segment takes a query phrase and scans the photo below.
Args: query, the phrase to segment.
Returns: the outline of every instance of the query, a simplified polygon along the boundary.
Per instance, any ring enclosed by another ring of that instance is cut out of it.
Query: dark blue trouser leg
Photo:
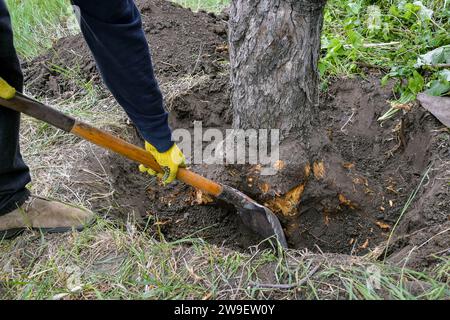
[[[79,6],[81,13],[81,29],[88,45],[96,61],[104,82],[139,130],[143,137],[150,142],[161,152],[167,151],[173,144],[171,137],[171,130],[168,124],[168,114],[164,108],[162,95],[154,75],[149,48],[143,31],[140,13],[132,0],[72,0],[72,4]]]
[[[141,18],[138,10],[132,0],[72,0],[81,10],[81,28],[84,36],[93,54],[104,81],[114,96],[136,125],[144,138],[151,143],[161,152],[168,150],[173,144],[171,137],[171,131],[168,125],[168,115],[164,107],[162,96],[155,78],[149,50],[142,27]],[[25,187],[30,180],[29,170],[22,160],[19,149],[19,128],[20,114],[0,108],[0,214],[10,211],[27,198],[29,194]],[[14,47],[10,20],[4,0],[0,0],[0,75],[18,90],[22,90],[23,77]]]
[[[25,164],[21,156],[19,148],[19,136],[20,114],[16,112],[8,110],[0,106],[0,215],[7,213],[17,208],[17,205],[21,205],[29,196],[29,191],[24,187],[31,181],[28,167]],[[0,76],[19,91],[22,91],[23,85],[23,78],[18,58],[13,45],[13,37],[9,15],[4,0],[0,0]]]

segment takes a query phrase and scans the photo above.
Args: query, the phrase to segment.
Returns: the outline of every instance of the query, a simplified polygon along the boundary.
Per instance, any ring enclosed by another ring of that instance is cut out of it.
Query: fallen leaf
[[[347,169],[350,169],[354,168],[355,165],[353,163],[347,162],[345,163],[343,163],[343,167]]]
[[[382,229],[385,230],[389,230],[391,228],[390,225],[387,224],[383,222],[379,221],[377,221],[376,224],[377,225]]]
[[[284,196],[278,197],[268,202],[268,206],[272,211],[277,212],[281,212],[285,216],[291,216],[296,214],[297,212],[296,208],[299,202],[304,191],[305,186],[302,184],[292,189],[287,193]]]
[[[339,194],[338,197],[340,204],[350,207],[351,209],[355,209],[357,206],[358,205],[354,204],[342,194]]]
[[[311,166],[308,162],[305,166],[304,170],[306,178],[307,177],[309,177],[311,172]]]
[[[285,164],[282,160],[278,160],[274,163],[273,167],[277,170],[279,171],[280,170],[284,169],[285,165]]]
[[[201,280],[203,279],[203,278],[199,276],[194,272],[194,268],[193,267],[188,265],[186,261],[185,262],[185,266],[192,278],[194,278],[194,283],[196,283]]]
[[[54,295],[52,298],[52,300],[61,300],[70,295],[68,294],[70,293],[61,293]]]
[[[195,189],[195,191],[194,200],[190,203],[193,205],[200,205],[209,203],[213,202],[213,199],[208,195],[204,193],[199,189]]]
[[[264,193],[267,193],[270,189],[270,185],[268,183],[264,183],[260,186],[260,190]]]
[[[322,179],[325,175],[325,167],[323,161],[317,161],[313,163],[313,172],[316,179]]]
[[[354,184],[362,185],[366,185],[364,186],[368,187],[368,180],[366,178],[362,177],[354,177],[352,180]]]
[[[374,192],[374,191],[367,187],[366,187],[364,191],[366,194],[373,194]]]
[[[365,239],[367,240],[358,248],[362,249],[366,249],[369,245],[369,239]]]
[[[158,221],[153,224],[153,226],[165,225],[173,221],[171,219],[167,219],[167,220]]]
[[[389,191],[390,191],[395,194],[398,194],[398,192],[399,191],[395,190],[394,186],[389,186],[385,188]]]
[[[72,293],[80,292],[82,289],[83,283],[82,285],[81,278],[81,268],[77,266],[68,266],[65,268],[65,272],[69,275],[67,279],[66,280],[66,286],[68,290]]]
[[[255,165],[252,169],[252,171],[257,172],[255,173],[260,173],[262,168],[261,164],[259,164]]]
[[[417,94],[417,99],[419,100],[421,105],[432,114],[443,124],[448,127],[450,127],[450,97],[442,97],[430,96],[423,93]]]
[[[224,45],[219,45],[216,47],[216,51],[219,52],[224,52],[228,51],[229,48],[227,44],[222,44]]]

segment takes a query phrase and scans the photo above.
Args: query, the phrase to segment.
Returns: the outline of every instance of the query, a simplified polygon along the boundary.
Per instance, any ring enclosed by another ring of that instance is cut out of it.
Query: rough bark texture
[[[319,75],[317,69],[320,51],[320,40],[323,18],[324,0],[309,1],[303,0],[233,0],[230,15],[230,54],[232,95],[231,99],[234,115],[234,127],[242,129],[280,129],[282,140],[279,147],[280,160],[284,164],[275,175],[266,176],[242,168],[241,172],[249,172],[245,182],[237,188],[251,195],[258,195],[258,191],[263,190],[263,194],[256,198],[278,215],[283,226],[289,243],[296,248],[306,247],[311,237],[324,241],[321,245],[332,245],[319,238],[334,235],[345,229],[352,230],[354,216],[367,223],[361,229],[370,231],[370,237],[378,237],[379,230],[372,228],[373,213],[371,201],[365,186],[355,185],[356,178],[343,167],[344,161],[340,152],[332,143],[319,120]],[[330,215],[335,219],[335,224],[329,224]],[[349,239],[359,232],[350,231]],[[347,238],[340,245],[348,247]]]
[[[279,128],[283,138],[308,131],[317,112],[319,89],[319,77],[317,68],[320,48],[320,40],[325,0],[308,1],[304,0],[233,0],[230,15],[230,50],[232,97],[232,105],[234,113],[234,127],[245,129]]]

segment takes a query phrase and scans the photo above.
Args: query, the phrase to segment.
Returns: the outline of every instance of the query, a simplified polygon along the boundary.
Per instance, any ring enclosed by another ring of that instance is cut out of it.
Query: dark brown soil
[[[342,200],[333,212],[324,211],[319,187],[301,201],[297,229],[288,231],[288,240],[291,247],[349,254],[364,254],[386,240],[403,209],[408,198],[418,185],[424,173],[431,164],[432,169],[411,205],[402,218],[387,253],[393,262],[399,263],[410,254],[408,265],[419,268],[432,265],[438,256],[448,255],[448,234],[450,206],[450,194],[448,179],[449,139],[449,134],[437,120],[417,104],[408,112],[401,111],[394,119],[381,123],[376,120],[389,108],[387,100],[392,99],[392,87],[380,87],[380,75],[373,74],[367,78],[339,79],[331,84],[321,100],[319,130],[327,135],[331,143],[331,151],[337,154],[346,173],[352,180],[355,191],[365,194],[356,208]],[[195,13],[164,1],[136,1],[143,14],[144,27],[152,49],[156,72],[161,84],[191,75],[207,75],[208,81],[196,85],[170,101],[171,116],[170,120],[173,127],[191,128],[195,120],[202,120],[204,125],[223,129],[230,126],[229,91],[225,65],[226,54],[226,16],[219,17],[202,12]],[[132,214],[141,218],[155,235],[174,240],[191,236],[204,238],[208,242],[243,250],[261,240],[242,225],[232,206],[209,201],[192,188],[177,183],[165,188],[137,172],[136,165],[115,155],[99,150],[97,157],[103,165],[114,190],[114,201],[99,199],[91,203],[98,211],[126,217]],[[68,69],[78,68],[83,79],[100,84],[98,72],[80,35],[59,40],[49,53],[28,64],[25,69],[28,88],[33,94],[54,97],[66,97],[79,92],[77,82],[53,70],[52,63]],[[242,189],[258,200],[266,202],[270,199],[254,190],[246,188],[246,177],[250,174],[249,169],[230,165],[220,167],[198,165],[191,167],[194,171]],[[78,168],[99,166],[97,161],[87,158],[73,170],[77,181],[87,181],[80,188],[101,194],[107,189],[105,185],[89,185],[87,176]],[[143,143],[131,129],[128,141]],[[287,219],[280,215],[281,222],[287,227]]]
[[[338,147],[345,162],[354,165],[348,172],[358,171],[359,175],[354,177],[355,184],[363,183],[368,192],[372,210],[364,213],[369,217],[362,223],[353,216],[345,217],[339,233],[344,236],[340,239],[333,238],[331,230],[324,233],[329,241],[346,241],[349,237],[369,240],[369,248],[372,241],[385,240],[399,217],[413,191],[418,187],[421,179],[430,165],[430,173],[401,220],[395,234],[400,237],[389,251],[391,253],[403,247],[403,259],[414,245],[418,246],[440,232],[445,231],[415,251],[407,263],[413,266],[425,266],[427,261],[436,261],[436,257],[431,258],[431,253],[449,254],[448,222],[450,211],[449,164],[448,160],[450,155],[448,131],[442,131],[443,127],[434,117],[417,104],[411,110],[381,124],[377,120],[388,108],[386,100],[392,99],[391,86],[381,87],[379,77],[373,76],[366,79],[340,80],[331,85],[326,97],[324,97],[321,112],[321,123],[326,124],[324,129],[328,131],[334,146]],[[425,251],[429,254],[427,259],[416,259]],[[397,252],[395,260],[400,261],[401,253]]]
[[[162,0],[140,0],[135,2],[141,11],[144,29],[151,48],[156,75],[161,82],[170,81],[182,76],[201,74],[216,74],[222,70],[223,61],[227,56],[227,24],[225,15],[218,16],[201,12],[195,13],[171,2]],[[85,83],[90,81],[94,84],[101,85],[101,80],[94,62],[81,34],[76,36],[60,39],[48,53],[23,66],[25,73],[25,81],[30,92],[38,96],[43,95],[47,97],[69,97],[80,93],[80,83]]]

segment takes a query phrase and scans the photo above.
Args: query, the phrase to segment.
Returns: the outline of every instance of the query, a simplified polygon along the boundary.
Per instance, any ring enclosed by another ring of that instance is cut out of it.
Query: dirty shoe
[[[73,206],[59,202],[45,199],[39,197],[31,196],[21,207],[7,214],[0,216],[0,239],[8,239],[16,236],[26,229],[32,229],[39,230],[43,232],[65,232],[73,230],[81,231],[85,226],[90,224],[94,218],[94,213],[87,210],[83,210]]]

